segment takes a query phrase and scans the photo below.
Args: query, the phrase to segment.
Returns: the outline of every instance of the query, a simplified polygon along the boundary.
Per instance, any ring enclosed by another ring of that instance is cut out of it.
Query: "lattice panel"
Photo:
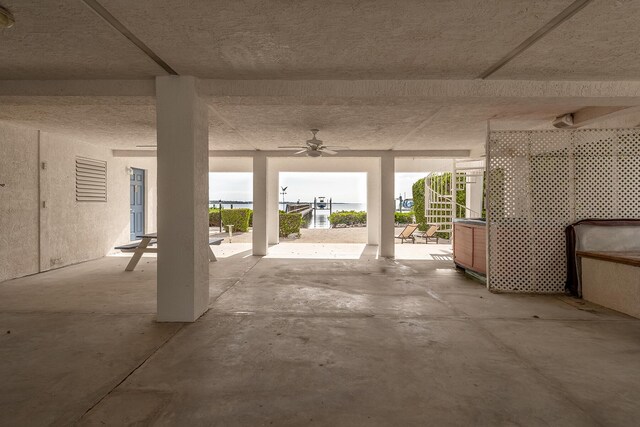
[[[566,262],[564,228],[578,219],[591,218],[640,218],[640,131],[636,129],[595,129],[591,130],[516,131],[499,131],[490,133],[488,152],[487,177],[489,264],[489,285],[492,290],[507,292],[563,293],[566,276]]]
[[[617,203],[618,201],[618,216],[624,218],[634,218],[638,216],[638,211],[640,208],[640,140],[637,130],[630,131],[624,130],[620,130],[618,134],[618,183],[619,189]]]
[[[575,174],[576,210],[576,220],[591,218],[608,219],[617,217],[616,200],[616,192],[611,190],[615,185],[615,178],[616,172],[614,154],[614,141],[617,139],[615,133],[601,130],[579,132],[574,135]]]

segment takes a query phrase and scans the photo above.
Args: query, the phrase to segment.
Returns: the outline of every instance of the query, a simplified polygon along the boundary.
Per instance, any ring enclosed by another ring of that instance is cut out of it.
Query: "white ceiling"
[[[595,0],[570,19],[540,40],[491,77],[497,79],[578,80],[640,80],[640,0]]]
[[[98,0],[109,12],[178,73],[206,79],[360,80],[475,79],[574,1],[573,0],[347,1],[302,0],[295,2],[236,1]],[[308,128],[321,128],[319,137],[329,144],[346,145],[356,149],[477,149],[483,146],[488,118],[495,128],[546,128],[554,117],[589,105],[617,105],[614,98],[527,98],[491,97],[460,99],[381,95],[375,98],[322,96],[311,97],[271,96],[248,97],[206,96],[210,107],[210,144],[212,149],[267,149],[308,140]],[[0,80],[57,80],[150,79],[167,73],[80,0],[0,0],[16,16],[15,28],[0,30]],[[640,57],[637,53],[640,37],[640,3],[636,0],[595,0],[492,75],[490,80],[585,80],[589,81],[640,80]],[[155,142],[155,100],[153,96],[95,96],[0,96],[0,121],[62,133],[77,139],[118,148],[130,148]]]

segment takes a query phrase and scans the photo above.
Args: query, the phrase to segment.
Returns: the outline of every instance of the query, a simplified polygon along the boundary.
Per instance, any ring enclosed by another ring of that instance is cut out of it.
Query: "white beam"
[[[380,160],[381,182],[380,189],[381,199],[380,222],[380,255],[383,257],[393,258],[395,255],[395,239],[394,235],[395,213],[395,198],[394,194],[395,180],[395,159],[391,156],[383,156]]]
[[[346,150],[332,156],[325,156],[321,159],[364,157],[371,157],[392,156],[398,158],[441,158],[445,159],[456,158],[464,158],[470,156],[470,150]],[[256,155],[264,155],[267,157],[288,157],[294,159],[307,159],[307,156],[294,156],[291,151],[279,150],[209,150],[209,156],[217,158],[226,157],[233,157],[237,158],[248,157],[252,157]],[[131,150],[113,149],[112,153],[114,157],[155,157],[157,154],[155,150]]]
[[[156,83],[152,78],[145,80],[0,80],[0,96],[68,97],[156,97]],[[78,101],[87,103],[86,99]]]
[[[640,125],[640,107],[614,107],[585,107],[573,113],[574,119],[574,124],[571,128],[625,128],[636,127]]]
[[[219,101],[224,97],[254,97],[347,98],[379,99],[388,98],[432,99],[441,101],[458,100],[468,103],[484,102],[488,99],[528,99],[535,104],[543,103],[546,98],[553,101],[573,99],[592,99],[594,103],[589,105],[634,106],[640,102],[640,81],[554,81],[505,80],[445,80],[198,80],[200,95],[215,98]],[[155,96],[154,80],[143,80],[0,80],[0,96],[73,96],[77,97],[96,96]]]
[[[274,245],[279,243],[279,168],[274,163],[272,159],[267,159],[267,223],[268,245]]]
[[[450,80],[445,80],[200,80],[201,91],[211,97],[291,97],[310,98],[314,97],[331,98],[416,98],[446,100],[457,99],[467,102],[474,102],[480,99],[530,99],[535,103],[547,98],[556,100],[566,98],[613,98],[625,99],[631,102],[616,105],[636,105],[640,98],[640,81],[540,81],[518,80]]]
[[[208,223],[208,111],[206,105],[198,96],[196,89],[196,79],[192,77],[157,77],[158,200],[158,222],[157,317],[158,321],[177,322],[193,322],[207,309],[209,298]]]
[[[267,158],[261,154],[253,158],[253,218],[252,241],[253,255],[259,256],[263,256],[267,255],[268,246],[267,233],[267,198],[268,194],[267,177]]]
[[[381,190],[380,159],[376,159],[377,163],[376,168],[367,172],[367,231],[368,235],[367,244],[372,245],[380,245],[380,225],[381,203]]]

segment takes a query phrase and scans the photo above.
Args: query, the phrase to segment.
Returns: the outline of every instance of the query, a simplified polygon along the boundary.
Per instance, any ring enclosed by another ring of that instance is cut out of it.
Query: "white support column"
[[[208,218],[208,147],[208,110],[203,100],[198,97],[195,77],[162,76],[156,79],[157,142],[158,146],[158,240],[157,295],[157,320],[164,322],[193,322],[206,311],[209,301]]]
[[[457,174],[456,161],[454,158],[451,162],[451,227],[453,230],[453,223],[457,217],[458,206],[457,205]]]
[[[367,245],[380,245],[380,203],[381,199],[380,176],[380,159],[375,159],[379,162],[376,169],[367,172],[367,228],[368,236]]]
[[[468,177],[471,182],[467,183],[466,188],[466,206],[470,208],[474,212],[467,210],[466,215],[468,218],[473,217],[479,217],[482,211],[483,185],[483,175],[473,175]]]
[[[380,192],[381,196],[380,235],[380,256],[392,258],[395,256],[395,241],[394,234],[395,212],[395,199],[394,195],[395,177],[395,158],[390,155],[381,156],[381,179]]]
[[[275,245],[279,243],[279,174],[279,169],[268,160],[267,167],[267,221],[268,245]]]
[[[267,212],[268,205],[267,200],[268,193],[267,176],[267,157],[263,154],[256,154],[253,158],[253,226],[252,235],[253,255],[258,256],[263,256],[267,255],[268,245],[267,227],[268,223]]]

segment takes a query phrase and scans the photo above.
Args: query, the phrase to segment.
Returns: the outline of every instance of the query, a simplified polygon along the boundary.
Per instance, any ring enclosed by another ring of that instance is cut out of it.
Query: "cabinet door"
[[[486,229],[483,227],[475,227],[473,230],[474,235],[473,242],[473,264],[472,266],[474,270],[480,273],[486,274]]]
[[[473,229],[462,225],[456,224],[454,228],[455,235],[454,238],[454,261],[459,264],[463,265],[467,267],[472,267],[473,263]]]

